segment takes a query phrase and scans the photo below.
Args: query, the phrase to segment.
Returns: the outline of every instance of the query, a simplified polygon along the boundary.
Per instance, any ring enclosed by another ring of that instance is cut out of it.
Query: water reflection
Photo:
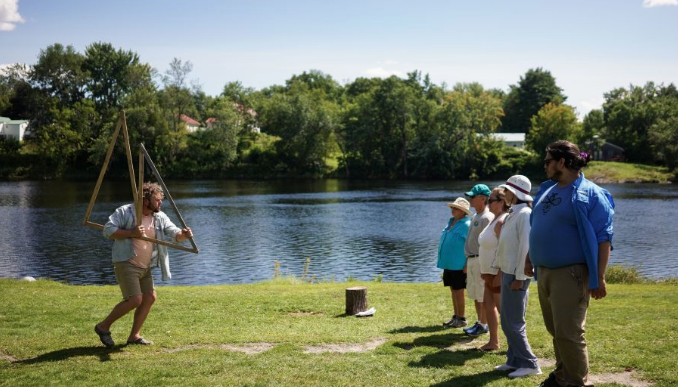
[[[173,280],[166,284],[199,284],[249,283],[270,278],[274,272],[274,260],[280,262],[283,272],[301,275],[306,259],[310,257],[309,274],[318,278],[341,280],[350,277],[367,280],[382,274],[384,280],[398,282],[434,282],[439,280],[439,270],[435,268],[438,235],[450,215],[445,204],[468,189],[469,183],[449,182],[354,182],[327,180],[259,182],[235,181],[174,181],[167,184],[186,222],[194,229],[196,242],[202,253],[197,255],[177,250],[171,250]],[[111,241],[104,239],[99,230],[81,226],[93,187],[91,183],[51,182],[0,182],[0,234],[0,277],[14,277],[28,275],[79,284],[115,284],[110,260]],[[608,185],[616,203],[614,251],[611,258],[612,262],[638,266],[643,273],[651,277],[678,276],[678,263],[672,252],[678,249],[678,239],[672,235],[672,221],[678,214],[678,191],[671,185]],[[91,215],[91,221],[104,224],[115,207],[130,201],[131,195],[127,182],[103,184]],[[165,210],[178,225],[169,205],[165,204]]]

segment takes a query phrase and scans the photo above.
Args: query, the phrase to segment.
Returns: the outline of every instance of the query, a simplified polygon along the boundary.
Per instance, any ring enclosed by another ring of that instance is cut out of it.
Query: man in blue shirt
[[[546,328],[552,336],[557,367],[541,385],[541,387],[592,386],[588,378],[589,370],[588,355],[584,333],[585,320],[590,297],[601,299],[606,296],[605,272],[609,261],[613,231],[614,202],[609,192],[586,179],[581,170],[591,158],[571,142],[561,140],[550,144],[546,149],[544,168],[549,180],[542,184],[534,200],[535,205],[531,215],[531,227],[528,258],[525,268],[526,275],[534,274],[538,281],[539,299]]]

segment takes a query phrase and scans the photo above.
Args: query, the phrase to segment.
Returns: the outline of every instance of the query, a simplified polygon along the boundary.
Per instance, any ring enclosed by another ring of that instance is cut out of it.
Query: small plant
[[[378,283],[382,283],[383,281],[383,274],[378,274],[380,275],[373,276],[373,282]]]
[[[304,264],[302,273],[301,277],[302,281],[306,281],[308,279],[309,269],[310,264],[311,260],[310,257],[306,259]]]
[[[643,283],[647,282],[647,278],[640,273],[636,267],[625,267],[621,265],[612,265],[607,268],[605,277],[607,283],[616,284],[634,284]]]
[[[274,260],[274,268],[273,279],[277,279],[281,277],[282,276],[281,269],[281,265],[279,261],[278,260]]]

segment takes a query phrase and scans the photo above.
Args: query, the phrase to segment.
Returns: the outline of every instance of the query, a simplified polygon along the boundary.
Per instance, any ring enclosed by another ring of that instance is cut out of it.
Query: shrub
[[[644,283],[648,281],[646,277],[641,274],[636,267],[625,267],[621,265],[612,265],[607,268],[606,275],[606,282],[613,284],[633,284]]]

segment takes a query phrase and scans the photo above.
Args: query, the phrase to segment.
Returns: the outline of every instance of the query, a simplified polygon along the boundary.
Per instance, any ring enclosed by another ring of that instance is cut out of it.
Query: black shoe
[[[100,340],[104,346],[105,345],[108,348],[115,346],[115,342],[113,340],[111,336],[111,332],[110,331],[106,332],[99,329],[98,324],[96,324],[94,328],[94,330],[97,334],[99,336]]]
[[[556,378],[554,372],[549,373],[549,377],[540,384],[539,387],[559,387],[561,386],[557,383]]]

